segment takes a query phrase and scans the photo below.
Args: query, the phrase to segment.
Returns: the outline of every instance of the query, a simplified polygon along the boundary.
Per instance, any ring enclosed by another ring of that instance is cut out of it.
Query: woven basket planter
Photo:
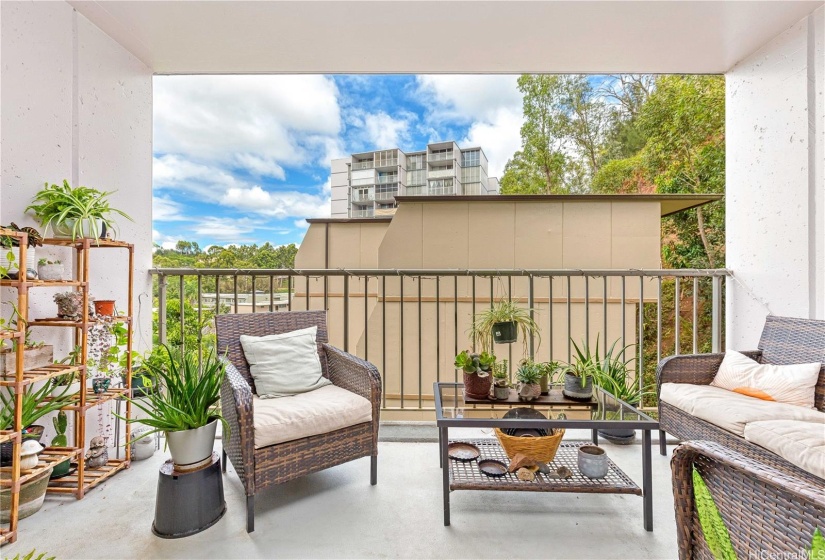
[[[551,435],[540,437],[526,437],[510,436],[501,431],[499,428],[494,428],[495,434],[508,457],[512,459],[516,454],[520,453],[535,460],[548,463],[553,460],[563,438],[565,429],[558,429]]]

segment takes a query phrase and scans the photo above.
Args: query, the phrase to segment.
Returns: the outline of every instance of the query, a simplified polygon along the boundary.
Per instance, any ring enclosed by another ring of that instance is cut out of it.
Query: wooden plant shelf
[[[24,332],[20,331],[2,330],[0,333],[0,340],[9,340],[19,338],[21,338]]]
[[[99,393],[87,392],[85,396],[85,405],[80,406],[80,393],[73,397],[73,404],[63,407],[62,410],[77,411],[85,412],[89,409],[95,406],[123,396],[128,394],[127,388],[111,388],[103,393]]]
[[[11,430],[0,430],[0,443],[4,443],[10,441],[18,440],[19,432]]]
[[[39,460],[38,465],[33,469],[21,469],[20,473],[19,484],[21,485],[39,475],[44,471],[65,461],[74,459],[81,454],[83,450],[79,448],[61,447],[48,447],[38,455]],[[3,479],[0,486],[8,487],[11,486],[11,481],[7,479]],[[11,467],[8,466],[0,468],[0,472],[11,472]]]
[[[0,527],[0,544],[8,544],[16,542],[16,532],[6,528]]]
[[[107,465],[93,469],[85,468],[83,474],[83,491],[84,493],[115,474],[120,471],[129,467],[130,461],[118,459],[110,459]],[[79,473],[75,473],[58,479],[54,479],[50,481],[47,489],[47,493],[62,494],[74,494],[78,492]]]
[[[22,286],[31,287],[79,287],[84,285],[83,282],[71,280],[52,281],[40,280],[27,280],[25,281],[4,279],[0,281],[0,286],[7,287],[18,288]]]
[[[67,327],[82,328],[84,327],[83,322],[55,317],[56,318],[44,318],[31,320],[27,323],[32,327],[37,326]],[[116,322],[129,323],[131,322],[131,318],[127,316],[117,316],[108,318]],[[90,318],[88,324],[90,325],[94,324],[94,320]]]
[[[23,386],[42,381],[62,375],[85,371],[85,366],[74,366],[63,364],[52,364],[24,371],[21,382]],[[0,374],[0,386],[13,386],[18,383],[15,374]],[[84,378],[82,372],[80,378]]]
[[[100,239],[98,242],[93,239],[87,239],[83,238],[74,240],[67,238],[46,238],[42,240],[44,245],[71,247],[78,249],[82,249],[87,241],[89,242],[89,248],[128,248],[132,246],[132,244],[126,242],[108,239]]]

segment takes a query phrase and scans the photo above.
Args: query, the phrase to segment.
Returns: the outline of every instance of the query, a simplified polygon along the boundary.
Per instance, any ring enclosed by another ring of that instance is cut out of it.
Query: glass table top
[[[594,387],[591,401],[577,401],[563,396],[560,386],[550,386],[547,396],[541,396],[538,401],[527,402],[519,401],[515,390],[511,389],[510,398],[506,401],[465,399],[463,383],[436,383],[434,387],[436,415],[439,425],[462,426],[484,426],[520,428],[539,428],[549,424],[574,428],[593,428],[616,427],[640,429],[658,429],[658,421],[598,387]],[[524,409],[540,412],[542,417]],[[523,409],[513,413],[513,409]]]

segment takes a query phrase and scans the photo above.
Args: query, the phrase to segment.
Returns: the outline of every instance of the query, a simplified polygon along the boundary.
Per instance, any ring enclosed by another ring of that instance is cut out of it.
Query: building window
[[[479,150],[471,150],[462,152],[462,166],[480,166],[480,154]]]
[[[427,174],[426,169],[417,169],[412,171],[408,171],[407,176],[407,186],[422,186],[426,184]]]
[[[418,154],[414,155],[409,155],[407,158],[407,170],[411,171],[424,169],[425,161],[424,154]]]

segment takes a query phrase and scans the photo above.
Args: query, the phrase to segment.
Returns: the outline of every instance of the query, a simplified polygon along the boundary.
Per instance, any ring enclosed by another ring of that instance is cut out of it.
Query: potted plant
[[[543,374],[543,370],[540,365],[528,360],[523,360],[520,365],[516,373],[516,377],[518,382],[517,388],[519,400],[526,401],[532,401],[538,399],[541,394],[541,389],[540,380]]]
[[[37,274],[40,280],[49,281],[59,281],[64,280],[64,268],[62,262],[59,260],[52,261],[41,257],[38,262]]]
[[[548,362],[538,363],[537,366],[541,369],[542,373],[540,380],[541,394],[544,395],[548,395],[550,385],[560,367],[560,363],[553,361]]]
[[[128,219],[132,219],[121,210],[111,207],[108,197],[113,193],[81,186],[72,188],[65,179],[62,185],[46,183],[43,189],[36,194],[26,211],[32,211],[45,230],[51,227],[57,237],[69,237],[73,240],[80,238],[91,238],[97,241],[109,231],[115,231],[115,223],[112,218],[113,213]]]
[[[493,369],[494,385],[493,389],[496,400],[506,400],[509,398],[510,390],[509,367],[508,360],[504,359],[501,363],[496,363]]]
[[[462,369],[464,376],[464,384],[466,396],[476,399],[488,399],[492,382],[491,370],[495,362],[495,356],[486,352],[479,354],[474,353],[464,350],[456,356],[454,364],[458,368]]]
[[[68,447],[68,440],[66,434],[68,424],[66,412],[61,410],[52,420],[56,435],[52,438],[51,447]],[[54,466],[51,478],[56,478],[67,475],[71,468],[71,464],[69,460],[65,460]]]
[[[51,396],[52,385],[46,383],[35,391],[30,385],[23,390],[21,411],[22,421],[22,436],[24,440],[33,439],[39,442],[45,427],[34,423],[47,414],[49,414],[73,403],[73,397],[65,394],[55,397]],[[14,430],[15,394],[14,389],[10,388],[0,393],[0,430]],[[12,442],[6,442],[0,445],[0,459],[7,461],[11,459],[12,449]]]
[[[531,334],[540,339],[540,330],[538,325],[530,315],[530,309],[520,307],[510,300],[501,300],[488,309],[483,310],[474,316],[471,332],[472,339],[483,348],[492,349],[494,343],[511,343],[516,341],[518,333],[522,334],[522,339],[526,349],[527,341]]]
[[[14,279],[18,278],[19,260],[19,252],[20,238],[9,236],[0,236],[0,268],[3,272],[2,276]],[[2,228],[18,232],[22,232],[27,234],[26,248],[27,246],[26,257],[27,279],[33,279],[37,278],[37,270],[34,264],[36,257],[36,247],[42,246],[43,238],[37,230],[31,227],[19,227],[13,222],[8,226],[0,226]]]
[[[126,339],[127,327],[110,317],[97,315],[88,330],[87,342],[88,346],[87,363],[87,377],[91,378],[93,391],[99,394],[107,391],[111,382],[111,378],[121,375],[124,370],[120,367],[121,353],[121,348],[125,343]]]
[[[96,315],[100,316],[111,317],[115,316],[116,314],[115,300],[103,300],[95,299],[93,303]]]
[[[21,318],[16,306],[11,301],[12,313],[9,319],[0,319],[0,328],[7,327],[15,331],[21,323],[24,327],[24,366],[24,370],[29,370],[49,365],[53,362],[53,345],[47,345],[42,341],[33,341],[29,327],[28,322]],[[6,341],[0,341],[0,375],[11,376],[16,373],[17,363],[16,349],[18,342],[14,340],[8,348],[2,344]]]
[[[598,339],[597,342],[595,355],[591,353],[589,346],[585,341],[581,348],[574,342],[572,342],[576,352],[576,357],[573,362],[562,367],[561,371],[564,373],[564,382],[563,395],[569,398],[580,400],[588,400],[592,398],[593,390],[593,381],[599,375],[600,371],[598,351]]]
[[[143,418],[121,418],[127,422],[144,424],[152,429],[141,434],[135,439],[141,439],[157,432],[164,432],[175,465],[187,469],[211,458],[218,421],[222,422],[227,433],[229,428],[219,409],[220,388],[225,375],[226,365],[211,351],[200,361],[197,351],[172,350],[163,345],[168,357],[168,367],[156,367],[150,363],[145,364],[154,375],[158,389],[141,399],[126,398],[147,416]]]
[[[633,371],[628,364],[633,359],[625,360],[624,358],[628,345],[616,353],[615,349],[618,339],[613,344],[600,362],[600,373],[595,380],[596,385],[617,399],[635,407],[639,406],[643,397],[649,394],[633,377]],[[599,429],[599,434],[609,441],[618,444],[629,444],[636,440],[636,430],[629,428]],[[618,416],[621,407],[619,403],[607,398],[603,403],[609,416]]]
[[[78,291],[72,291],[68,292],[58,293],[52,297],[57,305],[57,317],[65,319],[74,320],[76,321],[81,319],[83,315],[83,293]],[[91,316],[93,310],[91,301],[89,301],[89,313]]]

